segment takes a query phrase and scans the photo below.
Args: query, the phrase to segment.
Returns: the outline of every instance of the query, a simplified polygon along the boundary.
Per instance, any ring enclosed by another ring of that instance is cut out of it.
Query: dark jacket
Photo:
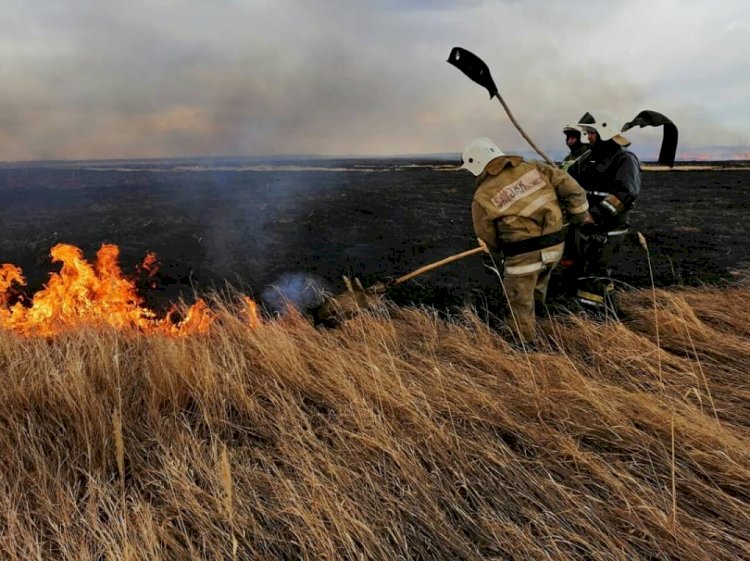
[[[597,141],[590,150],[569,167],[567,171],[586,190],[590,213],[601,228],[610,231],[627,227],[629,214],[639,195],[641,183],[641,175],[640,163],[636,155],[620,146],[613,140]]]

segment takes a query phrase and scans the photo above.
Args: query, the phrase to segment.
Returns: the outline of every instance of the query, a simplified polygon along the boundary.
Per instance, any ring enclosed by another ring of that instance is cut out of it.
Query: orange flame
[[[244,296],[244,300],[246,307],[246,313],[248,325],[253,328],[260,326],[260,317],[258,313],[257,304],[250,297]]]
[[[157,257],[154,252],[148,252],[141,263],[137,268],[137,272],[142,272],[146,274],[150,288],[155,288],[157,283],[156,278],[160,265]]]
[[[9,292],[13,283],[23,286],[25,282],[21,269],[11,264],[0,265],[0,306],[6,306],[8,302]]]
[[[176,322],[176,307],[163,318],[157,318],[155,313],[143,305],[143,300],[137,293],[134,281],[124,278],[118,264],[119,248],[111,244],[103,244],[97,253],[94,265],[86,262],[80,249],[72,245],[58,244],[51,249],[52,262],[62,262],[60,273],[51,273],[48,282],[43,289],[35,293],[29,307],[18,301],[9,307],[10,293],[14,283],[23,286],[25,282],[21,269],[13,265],[5,264],[0,266],[0,327],[28,336],[52,336],[74,327],[106,325],[120,329],[135,329],[148,333],[159,333],[172,336],[208,332],[216,317],[205,302],[200,299],[188,309],[183,318]],[[252,305],[252,327],[259,325],[260,321],[254,302],[246,298]],[[152,267],[156,262],[156,255],[148,254],[142,268]]]

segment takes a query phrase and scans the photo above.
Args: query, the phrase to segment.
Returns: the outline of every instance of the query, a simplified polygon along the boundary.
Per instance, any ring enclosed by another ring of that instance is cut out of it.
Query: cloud
[[[750,86],[744,70],[743,53],[748,52],[750,10],[739,1],[722,3],[722,10],[713,10],[708,2],[613,2],[553,1],[541,8],[518,2],[382,2],[263,0],[137,0],[117,4],[86,0],[5,3],[0,10],[0,79],[0,156],[4,159],[150,157],[205,155],[253,155],[283,153],[350,154],[388,154],[457,151],[472,136],[489,135],[508,151],[527,149],[496,101],[445,62],[451,47],[461,44],[487,61],[507,103],[529,134],[544,148],[562,147],[561,126],[590,108],[606,106],[627,120],[644,108],[659,110],[677,121],[686,147],[709,143],[742,144],[750,123]]]

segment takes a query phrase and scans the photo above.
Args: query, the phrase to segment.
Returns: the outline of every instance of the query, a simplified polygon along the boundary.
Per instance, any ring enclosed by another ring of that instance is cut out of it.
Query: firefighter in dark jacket
[[[560,166],[561,170],[566,170],[582,156],[589,148],[587,136],[582,134],[582,128],[577,125],[567,125],[562,129],[565,136],[565,141],[570,151],[563,160]]]
[[[581,222],[587,215],[588,204],[584,190],[565,172],[541,162],[525,161],[519,156],[507,156],[488,138],[477,138],[468,144],[463,152],[461,168],[470,171],[476,178],[476,189],[472,203],[472,218],[476,235],[492,251],[499,253],[504,259],[503,282],[512,317],[521,339],[530,343],[535,337],[535,304],[544,304],[551,272],[562,257],[564,244],[566,219],[572,223]]]
[[[576,236],[576,248],[578,255],[578,268],[577,297],[582,304],[602,310],[612,306],[614,286],[611,280],[611,263],[625,239],[629,229],[628,216],[639,195],[641,180],[640,163],[636,155],[624,148],[629,145],[628,140],[620,134],[621,124],[613,113],[605,110],[597,110],[586,113],[578,124],[588,136],[590,150],[568,168],[568,172],[586,191],[591,219],[580,226]]]

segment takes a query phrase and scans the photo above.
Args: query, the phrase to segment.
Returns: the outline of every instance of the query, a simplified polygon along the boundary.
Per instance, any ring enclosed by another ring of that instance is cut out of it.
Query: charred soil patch
[[[190,299],[194,290],[223,287],[228,283],[255,296],[285,273],[304,273],[322,278],[334,292],[341,289],[340,275],[359,276],[365,284],[400,274],[475,246],[469,210],[474,184],[469,174],[453,172],[450,163],[435,161],[349,159],[296,162],[291,165],[262,166],[241,161],[203,162],[123,162],[10,165],[0,169],[0,262],[21,265],[29,282],[28,292],[39,289],[55,266],[49,259],[49,249],[59,241],[77,245],[90,257],[103,242],[120,245],[122,270],[136,274],[137,266],[149,250],[156,252],[162,262],[155,286],[142,286],[150,305],[157,307],[180,296]],[[744,225],[750,203],[750,167],[717,167],[676,171],[644,171],[641,198],[632,218],[633,226],[648,239],[656,286],[714,284],[728,281],[749,264],[750,244]],[[444,309],[467,304],[498,306],[497,281],[482,259],[473,257],[427,274],[390,292],[396,303],[420,303]],[[615,263],[615,277],[628,286],[651,286],[646,256],[634,236]]]

